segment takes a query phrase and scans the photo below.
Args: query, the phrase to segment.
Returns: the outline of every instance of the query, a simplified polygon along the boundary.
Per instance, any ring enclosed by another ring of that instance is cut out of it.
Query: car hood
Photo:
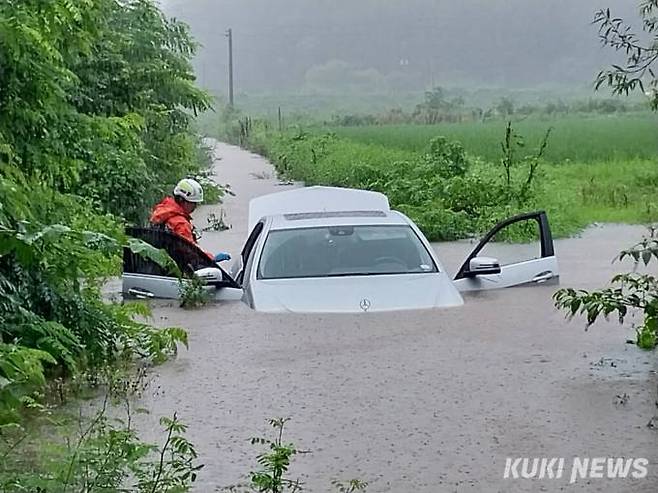
[[[463,304],[463,299],[447,275],[442,273],[393,275],[267,280],[257,280],[253,282],[248,294],[248,301],[256,311],[266,312],[327,313],[357,313],[458,306]]]

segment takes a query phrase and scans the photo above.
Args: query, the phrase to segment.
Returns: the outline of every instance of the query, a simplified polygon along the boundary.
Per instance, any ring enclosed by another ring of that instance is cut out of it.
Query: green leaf
[[[13,382],[10,381],[12,380],[7,379],[0,375],[0,391],[5,387]]]
[[[648,265],[652,257],[652,251],[650,250],[644,250],[642,253],[642,259],[645,265]]]
[[[152,261],[164,268],[177,277],[182,277],[182,273],[177,265],[165,250],[156,248],[142,240],[134,238],[129,238],[126,246],[134,253]]]

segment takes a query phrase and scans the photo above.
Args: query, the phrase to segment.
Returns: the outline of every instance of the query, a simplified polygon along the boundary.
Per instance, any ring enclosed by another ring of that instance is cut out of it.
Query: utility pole
[[[430,58],[428,63],[429,67],[430,75],[430,90],[433,90],[435,87],[434,71],[433,62],[432,58]]]
[[[234,105],[234,100],[233,77],[233,43],[232,30],[230,27],[227,31],[226,35],[228,38],[229,62],[229,104],[232,108]]]

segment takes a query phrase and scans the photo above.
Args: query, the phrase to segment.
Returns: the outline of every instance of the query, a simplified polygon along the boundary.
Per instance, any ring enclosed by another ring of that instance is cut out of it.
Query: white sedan
[[[218,300],[240,299],[255,310],[266,312],[337,313],[370,312],[458,306],[464,303],[460,292],[558,281],[559,273],[546,213],[537,212],[516,216],[497,225],[474,249],[454,276],[449,275],[425,237],[415,224],[403,214],[390,209],[388,199],[382,194],[368,191],[325,187],[310,187],[258,197],[249,203],[249,235],[239,258],[231,268],[230,275],[200,256],[197,265],[182,262],[184,267],[204,279]],[[495,258],[480,256],[492,239],[504,235],[506,228],[534,227],[538,243],[537,253],[533,258],[502,264]],[[136,269],[124,261],[123,292],[138,296],[175,298],[178,294],[178,280],[159,273],[129,272]]]

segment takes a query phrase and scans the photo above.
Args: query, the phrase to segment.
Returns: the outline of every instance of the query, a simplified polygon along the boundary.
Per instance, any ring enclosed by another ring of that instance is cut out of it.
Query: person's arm
[[[169,221],[168,225],[173,232],[198,246],[198,244],[194,235],[191,223],[180,217],[175,217]],[[219,262],[225,260],[230,260],[230,255],[223,253],[218,254],[217,256],[200,248],[209,258],[215,262]]]

